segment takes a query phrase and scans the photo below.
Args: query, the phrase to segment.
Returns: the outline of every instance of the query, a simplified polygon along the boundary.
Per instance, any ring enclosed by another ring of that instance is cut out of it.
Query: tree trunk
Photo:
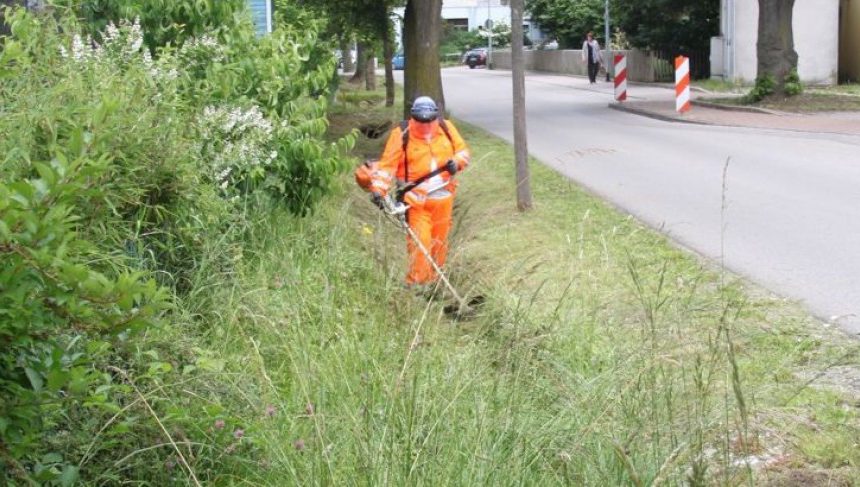
[[[404,41],[405,47],[404,52],[406,61],[404,79],[404,116],[408,117],[411,104],[418,96],[428,96],[434,99],[441,111],[444,111],[444,96],[441,79],[439,56],[439,44],[441,32],[441,14],[442,0],[408,0],[404,17]]]
[[[773,97],[785,97],[785,79],[787,75],[797,68],[798,56],[794,48],[792,23],[795,0],[758,0],[759,12],[757,51],[757,77],[761,79],[767,76],[771,77],[775,83]]]
[[[385,12],[383,38],[383,52],[385,71],[386,101],[384,106],[389,107],[394,105],[395,97],[395,84],[393,70],[393,65],[394,47],[392,27],[391,21],[388,18],[388,9],[385,7]]]
[[[339,46],[343,62],[343,73],[349,73],[355,71],[355,65],[352,59],[350,38],[346,36],[342,36],[339,42]]]
[[[528,163],[527,130],[526,123],[525,100],[524,67],[523,38],[523,0],[511,0],[511,35],[512,43],[511,52],[513,87],[514,142],[516,161],[516,180],[517,208],[522,212],[532,208],[532,195],[530,185],[530,175]]]
[[[357,47],[356,61],[355,72],[348,82],[359,84],[365,80],[366,70],[366,60],[367,58],[365,46],[363,42],[358,42]]]
[[[377,80],[375,66],[376,53],[374,49],[367,49],[366,52],[365,67],[365,89],[368,91],[375,91],[377,86]]]

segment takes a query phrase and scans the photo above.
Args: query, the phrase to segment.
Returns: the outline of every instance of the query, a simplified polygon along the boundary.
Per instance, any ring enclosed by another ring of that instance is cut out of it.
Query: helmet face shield
[[[417,121],[423,123],[428,123],[433,121],[437,119],[438,115],[438,111],[416,111],[414,109],[411,113],[412,118]]]
[[[417,98],[413,103],[410,112],[412,118],[417,121],[423,123],[428,123],[437,119],[439,114],[438,107],[431,97],[422,96]]]

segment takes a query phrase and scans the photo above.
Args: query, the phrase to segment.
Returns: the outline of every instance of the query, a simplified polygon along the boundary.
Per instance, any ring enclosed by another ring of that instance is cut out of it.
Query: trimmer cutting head
[[[443,308],[443,312],[452,319],[456,321],[467,321],[475,318],[478,316],[480,309],[486,301],[486,298],[482,295],[477,295],[470,298],[468,302],[454,303],[447,305]]]

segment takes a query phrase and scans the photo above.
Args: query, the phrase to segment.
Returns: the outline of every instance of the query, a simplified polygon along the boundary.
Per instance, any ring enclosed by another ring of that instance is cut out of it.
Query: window
[[[445,19],[445,21],[448,25],[449,28],[459,30],[468,31],[469,23],[467,18],[455,18],[453,19]]]

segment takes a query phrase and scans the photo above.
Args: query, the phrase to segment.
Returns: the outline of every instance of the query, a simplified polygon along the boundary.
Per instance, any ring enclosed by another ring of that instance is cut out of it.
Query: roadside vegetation
[[[835,372],[855,371],[860,347],[784,300],[768,295],[672,246],[666,239],[536,163],[532,166],[536,209],[525,215],[515,211],[511,147],[459,121],[474,154],[472,167],[462,175],[450,269],[455,285],[469,295],[484,295],[486,303],[471,321],[452,321],[443,312],[444,297],[428,302],[403,290],[404,239],[343,173],[358,159],[377,156],[387,129],[401,110],[384,106],[382,92],[363,93],[345,82],[335,91],[333,51],[315,38],[315,20],[299,12],[286,12],[273,36],[257,39],[246,22],[191,34],[181,44],[162,48],[133,17],[95,28],[59,11],[57,19],[15,11],[6,16],[14,31],[0,52],[0,175],[0,479],[7,484],[276,485],[632,485],[689,484],[856,485],[860,458],[857,392]]]
[[[809,89],[800,94],[786,98],[773,98],[755,101],[746,96],[705,98],[706,102],[732,106],[748,106],[786,112],[803,113],[855,111],[860,111],[860,95],[851,94],[838,89],[827,89]]]
[[[739,84],[718,80],[698,80],[692,84],[717,96],[703,99],[707,102],[732,106],[751,106],[780,111],[804,113],[850,111],[860,111],[860,88],[854,84],[820,87],[813,86],[807,87],[801,87],[798,79],[788,86],[793,86],[790,96],[778,97],[769,96],[771,92],[767,82],[759,82],[752,90]],[[734,96],[727,97],[728,93]]]
[[[242,2],[176,2],[178,11],[146,0],[104,4],[94,19],[87,3],[64,2],[38,15],[21,9],[5,10],[4,20],[12,28],[0,51],[0,258],[0,475],[4,484],[106,484],[141,478],[161,486],[173,479],[210,481],[224,474],[240,475],[256,447],[244,440],[252,419],[266,410],[244,390],[232,387],[231,365],[217,352],[228,312],[221,293],[232,287],[253,257],[248,243],[279,214],[307,215],[327,194],[352,138],[326,142],[326,97],[335,63],[326,47],[315,44],[314,23],[296,17],[265,38],[256,38]],[[216,28],[204,12],[224,17]],[[185,25],[167,21],[181,11]],[[146,31],[151,22],[167,30]]]
[[[781,111],[805,113],[814,112],[860,111],[860,96],[854,95],[846,95],[836,91],[823,90],[819,91],[808,90],[802,94],[789,98],[778,100],[768,100],[763,102],[758,105],[764,108],[772,109]]]
[[[745,93],[747,89],[744,85],[720,79],[712,78],[708,78],[708,79],[694,80],[690,83],[694,88],[697,87],[708,92],[721,93],[734,93],[738,94]]]
[[[443,423],[457,425],[456,432],[435,427],[433,452],[447,452],[429,469],[457,461],[456,478],[447,470],[435,471],[432,480],[451,484],[463,479],[480,479],[479,483],[611,485],[691,484],[856,485],[860,451],[854,439],[860,432],[857,404],[860,393],[844,376],[856,376],[860,344],[805,314],[802,310],[680,250],[659,235],[535,163],[532,183],[538,207],[527,215],[516,212],[513,202],[513,159],[509,145],[459,121],[474,152],[474,165],[461,176],[451,268],[453,282],[468,294],[488,296],[482,317],[462,324],[443,320],[439,306],[432,305],[421,319],[412,318],[402,336],[406,374],[433,374],[433,357],[442,348],[451,354],[444,370],[455,383],[421,390],[417,397],[449,402]],[[402,237],[380,217],[360,193],[354,192],[349,213],[364,234],[365,247],[394,280],[402,270]],[[336,135],[356,126],[379,127],[397,120],[397,114],[381,107],[337,107],[332,115],[332,131]],[[381,141],[361,136],[355,149],[359,157],[376,157]],[[483,462],[493,465],[500,477],[483,477]],[[401,294],[402,306],[424,302]],[[461,400],[470,403],[475,411],[458,409]],[[474,435],[465,444],[461,435]]]

